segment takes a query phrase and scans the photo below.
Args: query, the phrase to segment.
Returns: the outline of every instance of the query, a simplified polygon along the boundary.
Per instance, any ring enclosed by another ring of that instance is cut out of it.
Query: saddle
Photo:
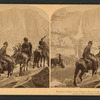
[[[87,68],[86,72],[88,72],[88,70],[90,70],[93,66],[92,67],[93,64],[91,60],[85,58],[81,58],[85,61]]]
[[[83,59],[85,60],[86,64],[87,64],[91,62],[91,60],[84,58]]]

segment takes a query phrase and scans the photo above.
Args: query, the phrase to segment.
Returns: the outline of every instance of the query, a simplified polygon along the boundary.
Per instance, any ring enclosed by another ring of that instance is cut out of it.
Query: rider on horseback
[[[91,41],[89,41],[87,46],[85,48],[83,54],[83,58],[84,58],[86,62],[92,61],[92,66],[95,66],[96,60],[95,56],[93,56],[95,55],[91,53],[91,49],[93,42]],[[87,67],[87,71],[88,73],[88,69]]]
[[[61,56],[61,54],[59,54],[59,64],[63,69],[64,67],[63,60]]]
[[[24,43],[22,44],[22,48],[21,52],[27,54],[29,58],[31,58],[32,52],[32,45],[29,41],[28,43],[28,38],[25,37],[24,39]]]
[[[62,56],[61,58],[61,54],[59,54],[59,64],[62,65],[63,61]]]
[[[47,36],[45,36],[42,38],[41,39],[39,42],[39,49],[43,51],[49,52],[49,49],[45,41],[44,42],[44,38]]]
[[[9,67],[7,68],[12,68],[12,60],[10,56],[6,54],[6,51],[8,46],[8,42],[4,42],[3,45],[3,46],[0,50],[0,61],[3,63],[8,65]]]

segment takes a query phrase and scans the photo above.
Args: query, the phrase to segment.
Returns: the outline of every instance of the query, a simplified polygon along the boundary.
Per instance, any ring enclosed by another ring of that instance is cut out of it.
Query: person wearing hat
[[[42,49],[46,46],[46,44],[44,40],[44,38],[47,36],[45,36],[42,38],[41,39],[39,42],[39,48]]]
[[[3,46],[0,50],[0,59],[1,61],[9,66],[8,68],[12,68],[12,60],[10,56],[6,54],[6,51],[8,46],[8,42],[4,42],[3,45]]]
[[[95,66],[96,60],[95,56],[93,56],[95,55],[91,53],[91,48],[93,44],[93,42],[91,41],[89,41],[87,46],[85,48],[83,54],[83,58],[87,61],[92,61],[93,65],[94,66]],[[87,71],[88,73],[88,68]]]
[[[0,50],[0,58],[1,58],[6,55],[6,50],[8,46],[8,42],[4,42],[3,45],[3,46]]]
[[[63,64],[63,60],[61,56],[61,54],[59,54],[59,63],[60,65]]]
[[[49,52],[49,48],[44,40],[44,38],[48,35],[45,36],[42,38],[41,39],[39,42],[39,44],[38,48],[43,51],[46,51],[48,53]]]
[[[94,55],[91,53],[91,49],[93,42],[91,41],[89,41],[87,46],[85,48],[83,54],[83,58],[88,58],[89,55]]]
[[[22,51],[21,49],[22,53],[28,54],[27,55],[30,57],[32,53],[32,46],[31,42],[28,42],[28,38],[25,37],[24,39],[24,43],[22,45]]]

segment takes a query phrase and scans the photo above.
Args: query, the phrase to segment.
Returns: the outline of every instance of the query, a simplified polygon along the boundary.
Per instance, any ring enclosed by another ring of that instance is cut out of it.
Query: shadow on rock
[[[47,67],[45,68],[37,74],[33,76],[32,77],[32,81],[35,85],[36,87],[43,88],[49,87],[49,68]]]

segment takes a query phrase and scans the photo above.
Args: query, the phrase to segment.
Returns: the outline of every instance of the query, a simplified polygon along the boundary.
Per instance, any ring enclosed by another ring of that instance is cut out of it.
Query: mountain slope
[[[12,48],[15,44],[19,42],[23,42],[23,38],[26,37],[28,37],[30,42],[33,44],[33,49],[35,49],[38,45],[38,41],[45,35],[47,35],[46,41],[48,41],[49,25],[49,23],[45,17],[44,18],[42,14],[41,16],[41,13],[33,8],[22,9],[16,8],[12,8],[14,9],[11,9],[3,11],[0,12],[0,47],[1,47],[4,41],[8,41],[9,45],[9,50],[12,49]]]

